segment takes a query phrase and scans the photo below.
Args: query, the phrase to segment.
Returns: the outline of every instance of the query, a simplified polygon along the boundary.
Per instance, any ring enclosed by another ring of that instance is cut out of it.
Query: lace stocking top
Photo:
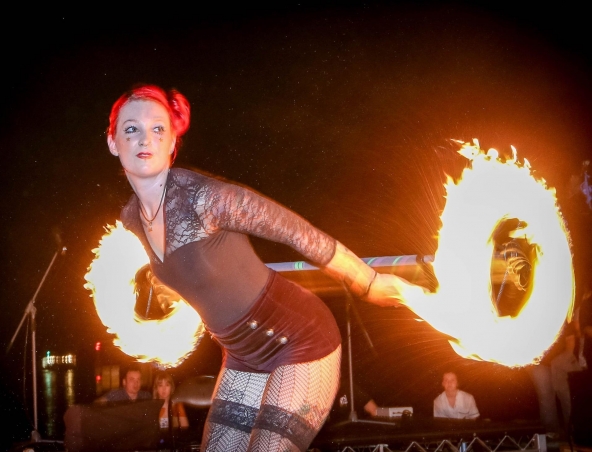
[[[175,290],[197,310],[208,327],[213,332],[221,330],[243,316],[256,299],[266,283],[269,271],[254,252],[247,235],[252,235],[289,245],[309,260],[318,265],[326,265],[331,259],[335,250],[335,240],[314,227],[301,217],[282,206],[246,188],[184,169],[172,168],[168,176],[164,203],[165,247],[163,261],[155,254],[147,239],[140,219],[139,198],[134,194],[121,213],[122,224],[140,238],[149,256],[153,272],[164,283]]]

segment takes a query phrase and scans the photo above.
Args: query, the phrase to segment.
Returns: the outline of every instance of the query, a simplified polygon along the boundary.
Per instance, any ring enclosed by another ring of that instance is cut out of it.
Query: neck
[[[157,211],[160,205],[163,194],[166,184],[167,177],[169,172],[169,167],[151,178],[142,178],[132,177],[127,173],[126,173],[128,180],[134,191],[140,200],[147,216],[152,217]]]

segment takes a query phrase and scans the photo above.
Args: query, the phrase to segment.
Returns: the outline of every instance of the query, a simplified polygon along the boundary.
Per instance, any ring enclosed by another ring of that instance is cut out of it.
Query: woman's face
[[[109,150],[112,154],[119,157],[122,165],[128,177],[150,177],[158,174],[168,169],[170,165],[170,157],[174,150],[176,138],[171,127],[170,119],[167,110],[159,103],[147,100],[133,100],[124,105],[121,109],[117,121],[115,137],[108,137]]]
[[[170,397],[171,393],[171,387],[170,382],[169,382],[165,380],[161,380],[158,384],[157,389],[158,398],[161,399],[167,399]]]

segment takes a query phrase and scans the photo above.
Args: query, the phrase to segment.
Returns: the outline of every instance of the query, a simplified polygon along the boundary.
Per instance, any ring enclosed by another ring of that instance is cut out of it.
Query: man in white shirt
[[[433,407],[434,411],[434,417],[441,418],[464,419],[477,419],[480,415],[476,405],[474,397],[468,393],[458,389],[458,380],[456,374],[452,372],[448,372],[443,375],[442,385],[445,390],[439,396],[434,399]]]

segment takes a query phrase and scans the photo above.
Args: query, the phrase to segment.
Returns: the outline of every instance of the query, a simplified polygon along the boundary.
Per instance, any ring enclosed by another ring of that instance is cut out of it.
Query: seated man
[[[98,402],[117,402],[143,400],[153,399],[151,393],[146,391],[141,390],[141,372],[138,366],[133,365],[128,367],[122,381],[122,387],[108,392],[95,401]]]
[[[448,372],[443,375],[442,385],[444,388],[444,392],[434,399],[433,408],[435,418],[468,419],[476,419],[480,415],[475,402],[474,397],[470,394],[458,389],[458,380],[456,374],[452,372]]]

